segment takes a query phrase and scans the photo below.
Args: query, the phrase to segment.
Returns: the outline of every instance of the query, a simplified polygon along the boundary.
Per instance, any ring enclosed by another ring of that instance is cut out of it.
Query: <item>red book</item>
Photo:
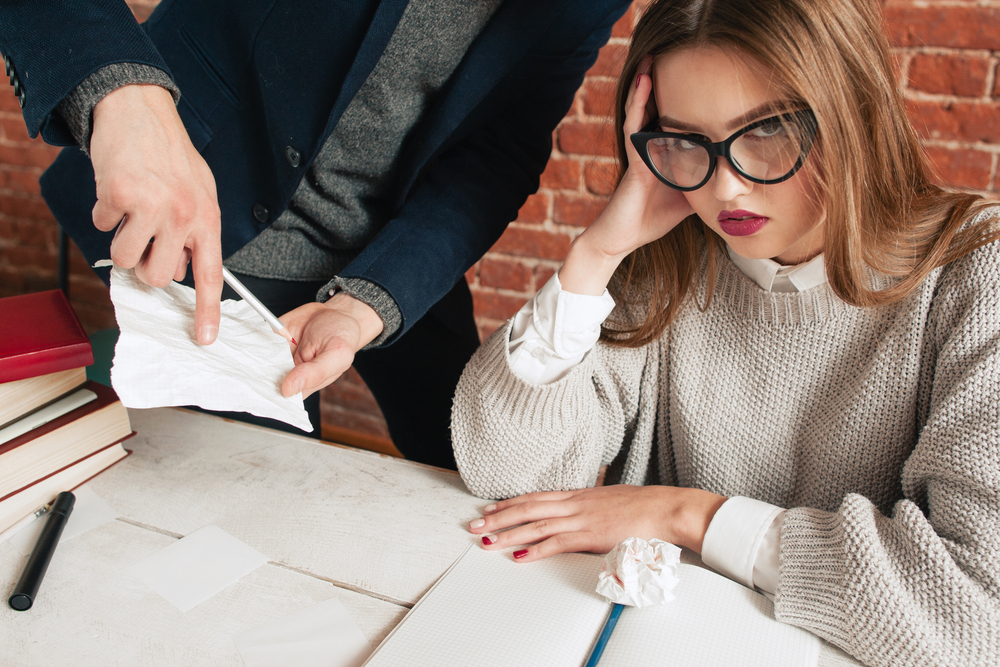
[[[0,384],[90,365],[94,362],[90,342],[62,290],[53,290],[0,299]]]

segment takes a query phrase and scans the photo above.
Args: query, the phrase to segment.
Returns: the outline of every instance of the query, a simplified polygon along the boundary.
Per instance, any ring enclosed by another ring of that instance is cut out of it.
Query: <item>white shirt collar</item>
[[[783,266],[770,259],[750,259],[740,256],[727,245],[727,252],[734,264],[748,277],[767,292],[794,292],[807,290],[827,282],[824,257],[822,253],[807,262],[792,266]]]

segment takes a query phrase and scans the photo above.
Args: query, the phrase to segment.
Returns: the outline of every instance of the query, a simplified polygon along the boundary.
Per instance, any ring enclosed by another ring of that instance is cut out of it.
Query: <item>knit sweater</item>
[[[720,253],[716,258],[717,285],[705,312],[707,257],[703,254],[699,286],[668,330],[654,343],[633,350],[599,343],[575,369],[553,384],[532,386],[509,371],[507,326],[492,335],[471,360],[458,387],[453,414],[453,440],[458,468],[471,491],[484,498],[503,498],[534,491],[593,486],[600,466],[610,464],[608,482],[697,487],[729,497],[741,495],[789,508],[782,530],[775,612],[779,620],[810,630],[870,665],[1000,665],[1000,289],[1000,242],[994,242],[932,273],[916,291],[897,303],[875,309],[853,308],[837,298],[827,284],[799,293],[765,293]],[[871,276],[877,288],[888,280]]]

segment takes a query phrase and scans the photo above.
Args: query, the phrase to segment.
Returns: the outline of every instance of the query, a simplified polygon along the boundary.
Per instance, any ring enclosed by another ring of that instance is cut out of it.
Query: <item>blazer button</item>
[[[26,94],[24,90],[22,89],[19,96],[18,97],[18,101],[21,109],[22,108],[23,109],[25,105],[26,99]]]
[[[12,69],[12,65],[9,57],[5,55],[4,58],[5,71],[5,75],[10,76]]]
[[[259,203],[255,203],[252,209],[253,215],[258,222],[263,223],[267,222],[268,218],[269,211],[266,207]]]
[[[14,96],[19,97],[22,91],[21,84],[19,78],[15,76],[14,79],[13,84]]]
[[[300,164],[301,160],[301,156],[299,152],[292,146],[286,146],[285,153],[287,159],[289,163],[293,168],[297,168]]]

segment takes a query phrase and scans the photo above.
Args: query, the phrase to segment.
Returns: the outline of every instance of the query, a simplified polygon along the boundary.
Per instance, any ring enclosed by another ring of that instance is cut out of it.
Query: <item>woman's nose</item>
[[[720,201],[730,201],[741,195],[749,194],[752,190],[754,184],[740,175],[725,157],[720,156],[711,180],[711,185],[715,198]]]

